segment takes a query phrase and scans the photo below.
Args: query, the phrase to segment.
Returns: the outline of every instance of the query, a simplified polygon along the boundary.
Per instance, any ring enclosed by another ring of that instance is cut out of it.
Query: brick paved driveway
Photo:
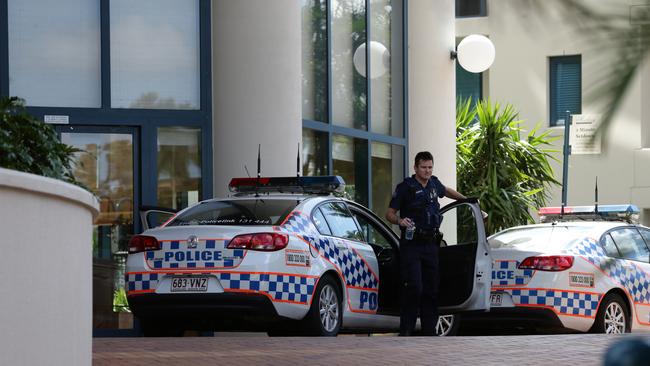
[[[93,364],[98,366],[105,365],[141,365],[145,366],[184,365],[304,365],[410,365],[545,365],[601,365],[603,353],[609,344],[623,337],[640,337],[636,335],[611,336],[586,334],[571,335],[499,336],[431,338],[425,337],[402,338],[393,336],[376,336],[370,337],[342,336],[330,338],[208,337],[162,338],[94,338],[93,343]]]

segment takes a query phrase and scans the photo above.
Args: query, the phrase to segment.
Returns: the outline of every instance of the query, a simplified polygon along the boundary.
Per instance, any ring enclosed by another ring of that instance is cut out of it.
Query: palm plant
[[[545,205],[550,185],[558,184],[548,160],[555,159],[552,155],[555,150],[550,149],[551,144],[556,138],[549,135],[550,131],[538,134],[538,127],[529,132],[524,140],[520,136],[523,131],[519,125],[524,121],[518,119],[518,114],[512,105],[508,104],[502,108],[498,102],[493,104],[488,100],[481,101],[473,106],[471,99],[457,102],[457,171],[459,191],[469,196],[479,197],[481,208],[489,214],[486,224],[486,233],[491,234],[505,228],[534,222],[529,210],[535,210]]]

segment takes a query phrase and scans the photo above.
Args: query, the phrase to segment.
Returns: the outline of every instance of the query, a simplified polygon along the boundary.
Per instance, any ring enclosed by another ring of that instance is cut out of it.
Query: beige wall
[[[582,60],[583,114],[602,113],[602,108],[592,102],[589,96],[594,85],[607,72],[608,49],[597,46],[594,42],[586,40],[585,34],[574,31],[573,27],[560,17],[553,16],[542,18],[537,13],[516,4],[520,0],[488,0],[488,17],[456,20],[456,34],[460,37],[473,33],[481,33],[490,37],[496,48],[496,61],[488,72],[488,83],[485,94],[494,101],[514,104],[529,130],[539,123],[547,129],[549,125],[549,56],[581,54]],[[598,155],[571,155],[569,165],[568,188],[568,205],[593,205],[594,195],[594,183],[597,175],[599,184],[599,200],[601,204],[636,203],[641,209],[649,207],[650,180],[644,178],[643,161],[647,160],[647,153],[639,152],[642,147],[642,120],[648,121],[648,106],[642,106],[642,89],[647,95],[649,75],[646,67],[643,85],[640,77],[635,78],[603,141],[603,152]],[[621,0],[599,3],[613,13],[626,14],[629,10],[629,1]],[[562,155],[560,151],[556,155],[560,161],[552,164],[558,181],[562,179]],[[561,201],[561,187],[552,190],[549,205],[559,205]],[[557,140],[556,149],[561,150],[564,131],[561,127],[551,128],[553,135],[561,137]],[[547,4],[549,0],[538,0]],[[645,136],[646,144],[649,139]]]
[[[453,2],[441,0],[431,1],[418,0],[409,2],[408,17],[408,87],[409,128],[408,132],[409,144],[409,169],[412,170],[413,160],[416,153],[423,150],[430,150],[435,158],[434,175],[439,177],[444,184],[452,187],[456,186],[455,106],[455,63],[450,57],[450,51],[454,49],[454,28],[455,10]]]
[[[224,196],[227,192],[227,185],[231,178],[246,176],[245,165],[252,176],[256,175],[258,143],[262,146],[262,174],[266,176],[295,175],[295,158],[302,138],[301,101],[301,21],[299,0],[214,0],[213,5],[212,33],[213,41],[213,112],[214,196]]]

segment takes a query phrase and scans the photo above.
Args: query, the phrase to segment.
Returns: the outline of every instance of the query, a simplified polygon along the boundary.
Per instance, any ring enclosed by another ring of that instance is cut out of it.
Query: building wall
[[[554,144],[558,161],[552,163],[556,178],[562,181],[562,148],[564,127],[549,127],[549,57],[582,54],[582,114],[599,114],[603,112],[602,107],[591,101],[589,96],[594,86],[608,72],[611,50],[588,39],[589,33],[577,31],[575,26],[559,15],[551,13],[542,17],[531,8],[527,8],[518,0],[488,1],[488,17],[460,19],[456,21],[456,33],[458,37],[474,33],[486,34],[496,46],[496,60],[487,73],[485,88],[486,96],[496,102],[513,104],[520,113],[520,117],[526,121],[524,125],[528,131],[539,123],[543,130],[550,128],[553,136],[559,137]],[[594,200],[594,182],[598,176],[599,204],[615,204],[630,203],[638,205],[641,210],[650,206],[650,179],[643,168],[650,160],[647,150],[641,150],[648,146],[648,107],[642,104],[642,96],[648,93],[649,72],[647,65],[642,73],[634,78],[602,141],[602,153],[598,155],[572,155],[569,162],[568,185],[568,205],[591,205]],[[599,4],[613,14],[628,14],[631,2],[624,0],[613,0]],[[550,191],[549,205],[561,205],[561,187],[557,186]],[[650,223],[650,217],[646,217],[644,223]],[[548,7],[553,4],[540,0]]]

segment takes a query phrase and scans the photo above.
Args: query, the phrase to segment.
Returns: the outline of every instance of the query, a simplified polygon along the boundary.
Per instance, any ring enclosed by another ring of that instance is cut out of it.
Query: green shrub
[[[15,97],[5,98],[0,99],[0,167],[31,173],[61,180],[74,184],[78,184],[73,175],[72,168],[74,153],[80,150],[60,142],[56,132],[52,126],[37,119],[26,111],[23,99]]]

